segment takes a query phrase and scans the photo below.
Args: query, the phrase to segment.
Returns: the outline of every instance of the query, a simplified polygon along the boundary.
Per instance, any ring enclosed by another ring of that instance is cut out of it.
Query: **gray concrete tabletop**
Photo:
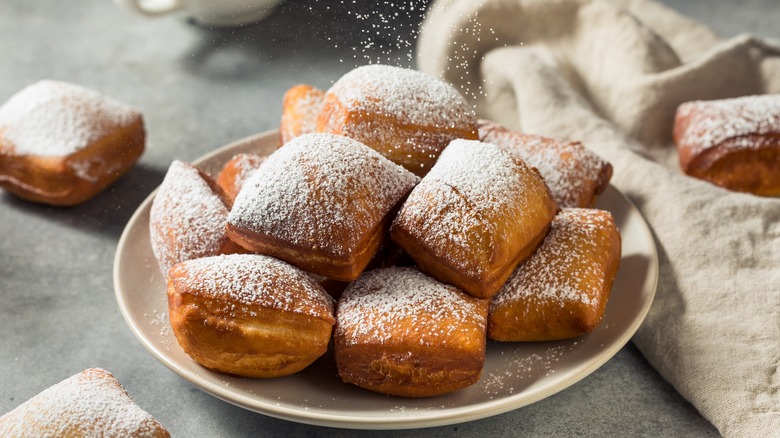
[[[364,436],[364,431],[312,426],[273,418],[234,406],[196,388],[156,360],[134,336],[118,310],[112,279],[112,265],[120,234],[138,205],[161,181],[172,159],[192,160],[233,140],[278,127],[284,91],[301,82],[324,88],[355,66],[375,62],[414,66],[414,32],[424,9],[417,8],[396,16],[385,9],[384,17],[394,17],[390,26],[376,21],[375,9],[413,2],[400,0],[381,2],[337,2],[322,0],[289,0],[258,25],[231,29],[213,29],[195,26],[182,17],[143,18],[120,8],[110,1],[4,0],[0,3],[0,103],[36,80],[50,78],[79,84],[141,109],[147,126],[147,149],[138,165],[101,195],[78,207],[60,208],[28,203],[4,192],[0,196],[0,416],[42,390],[87,368],[97,366],[112,371],[135,401],[168,428],[174,437],[315,436]],[[425,429],[373,432],[378,436],[717,436],[718,432],[649,365],[630,342],[603,366],[575,385],[529,406],[482,420]],[[778,39],[776,0],[664,0],[670,6],[709,25],[726,37],[747,31]]]

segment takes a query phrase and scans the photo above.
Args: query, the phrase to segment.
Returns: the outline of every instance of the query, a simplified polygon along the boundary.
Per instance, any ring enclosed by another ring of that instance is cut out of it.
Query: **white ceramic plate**
[[[481,380],[471,387],[443,396],[425,399],[407,399],[383,396],[341,382],[337,375],[334,360],[328,354],[300,373],[288,377],[264,380],[233,377],[211,372],[191,360],[179,347],[168,325],[165,283],[151,250],[148,227],[149,213],[154,192],[141,205],[129,221],[119,241],[114,266],[114,281],[117,301],[124,318],[141,343],[166,366],[199,388],[219,398],[252,411],[297,422],[334,427],[370,429],[401,429],[454,424],[500,414],[535,402],[567,388],[593,372],[619,351],[630,339],[645,318],[654,297],[658,273],[658,259],[652,236],[639,211],[611,185],[600,198],[597,207],[611,211],[622,233],[622,261],[602,323],[596,331],[575,340],[539,343],[488,343],[486,362]],[[272,131],[238,141],[215,151],[194,162],[202,169],[215,175],[226,161],[239,152],[269,153],[278,146],[278,131]]]

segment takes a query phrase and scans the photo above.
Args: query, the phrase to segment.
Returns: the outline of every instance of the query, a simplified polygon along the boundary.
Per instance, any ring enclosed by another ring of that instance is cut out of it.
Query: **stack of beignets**
[[[171,165],[153,201],[150,212],[150,239],[153,252],[165,277],[172,266],[182,261],[221,254],[244,252],[242,248],[227,237],[225,230],[228,214],[228,210],[221,191],[211,177],[190,164],[175,160]]]
[[[246,249],[279,258],[310,272],[337,280],[353,281],[374,256],[384,240],[387,228],[398,205],[417,182],[417,177],[359,142],[345,137],[326,134],[306,134],[292,140],[273,153],[246,183],[236,199],[227,221],[227,235]]]
[[[600,323],[620,261],[621,251],[621,239],[611,214],[605,210],[567,208],[560,211],[554,219],[549,233],[542,244],[530,258],[518,267],[491,303],[488,324],[488,337],[500,341],[545,341],[571,338],[593,331]]]
[[[159,422],[133,402],[122,386],[111,373],[99,368],[90,368],[48,388],[6,414],[0,417],[0,437],[119,437],[142,438],[167,438],[171,435]]]
[[[0,186],[24,199],[51,205],[68,206],[79,204],[93,197],[129,170],[143,153],[145,145],[145,129],[141,113],[130,107],[86,88],[64,82],[45,80],[33,84],[18,92],[0,108]]]
[[[177,246],[205,232],[208,241],[228,241],[256,254],[209,256],[226,251],[212,244],[207,252],[179,254],[168,278],[169,315],[176,339],[188,355],[208,369],[250,377],[274,377],[298,372],[323,354],[332,335],[337,372],[343,381],[380,393],[408,397],[426,397],[449,393],[478,382],[484,365],[487,338],[506,341],[561,339],[591,332],[601,320],[620,257],[620,237],[610,214],[601,210],[560,208],[547,184],[558,184],[557,198],[565,205],[590,205],[608,183],[612,167],[580,145],[517,133],[484,121],[482,136],[500,144],[478,141],[475,114],[452,88],[417,72],[383,66],[360,67],[344,76],[325,94],[311,86],[294,86],[285,96],[281,131],[284,144],[267,157],[238,154],[224,165],[215,185],[205,173],[175,162],[183,182],[176,186],[167,175],[152,209],[153,245],[173,235]],[[218,211],[201,232],[178,224],[197,223],[203,211]],[[544,168],[551,157],[555,163],[547,177],[525,160]],[[173,258],[155,249],[167,266]],[[200,205],[207,194],[215,208]],[[339,299],[335,315],[329,294]],[[196,185],[198,196],[187,195]]]
[[[537,172],[495,145],[478,141],[454,140],[443,152],[436,164],[414,189],[402,207],[391,228],[392,239],[415,260],[422,271],[441,281],[457,286],[475,297],[489,298],[496,294],[517,265],[534,251],[546,234],[557,207],[547,187]]]
[[[361,142],[417,175],[422,177],[432,167],[440,153],[452,140],[460,138],[476,140],[478,136],[477,118],[474,111],[464,98],[448,84],[418,71],[382,65],[370,65],[356,68],[340,78],[326,93],[317,124],[317,131],[347,136]]]
[[[480,141],[492,143],[504,149],[515,157],[536,168],[544,179],[559,207],[589,207],[593,205],[598,195],[606,189],[612,176],[612,166],[579,142],[565,142],[546,137],[513,131],[497,123],[485,120],[479,120]]]
[[[250,254],[235,254],[195,259],[175,265],[170,272],[168,283],[168,297],[170,321],[176,338],[186,353],[203,366],[218,371],[248,377],[277,377],[295,373],[309,365],[327,350],[334,321],[333,301],[321,287],[305,273],[282,261],[266,256]]]
[[[474,298],[449,285],[443,284],[410,267],[390,267],[365,273],[349,286],[339,301],[334,339],[334,351],[340,377],[346,382],[381,393],[409,397],[426,397],[444,394],[477,383],[484,366],[486,342],[485,331],[488,301]]]
[[[677,145],[680,164],[686,174],[734,191],[746,192],[764,196],[780,196],[780,94],[773,94],[707,101],[696,101],[684,103],[678,107],[675,119],[673,135]]]

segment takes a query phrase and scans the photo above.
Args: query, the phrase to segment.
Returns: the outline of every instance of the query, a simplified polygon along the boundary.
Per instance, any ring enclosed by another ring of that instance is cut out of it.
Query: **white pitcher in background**
[[[178,12],[190,17],[198,24],[208,26],[216,26],[223,27],[238,26],[260,21],[272,12],[277,4],[283,0],[113,0],[130,10],[146,16],[158,16]]]

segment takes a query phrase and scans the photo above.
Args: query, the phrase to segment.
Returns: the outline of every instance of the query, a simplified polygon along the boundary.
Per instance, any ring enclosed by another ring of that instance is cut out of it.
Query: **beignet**
[[[387,228],[399,204],[417,182],[417,177],[361,143],[345,137],[320,133],[303,135],[292,140],[273,153],[245,184],[236,199],[228,218],[227,233],[232,240],[249,250],[279,258],[310,272],[337,280],[350,281],[358,277],[385,239]]]
[[[601,321],[621,257],[621,237],[611,214],[607,211],[592,209],[567,208],[560,211],[553,220],[550,232],[542,244],[530,258],[519,266],[491,303],[488,321],[488,337],[500,341],[545,341],[571,338],[593,331]]]
[[[225,196],[228,207],[231,207],[239,191],[250,175],[265,161],[266,157],[255,154],[244,153],[240,153],[227,161],[217,176],[216,183],[222,190]]]
[[[112,374],[100,368],[90,368],[50,387],[28,400],[13,410],[0,417],[0,436],[21,438],[28,437],[104,437],[165,438],[170,437],[169,433],[159,422],[133,402],[125,390]]]
[[[461,95],[449,84],[417,71],[382,65],[369,65],[356,68],[343,76],[326,93],[323,105],[317,124],[317,131],[342,135],[355,139],[374,149],[384,156],[419,176],[425,175],[435,162],[441,151],[455,138],[478,139],[477,119],[473,109]]]
[[[266,256],[251,254],[235,254],[197,259],[179,263],[171,269],[168,284],[168,302],[171,325],[179,345],[199,364],[216,371],[247,377],[276,377],[292,374],[305,368],[326,352],[331,336],[334,319],[333,301],[315,281],[305,273],[282,261]]]
[[[730,190],[765,196],[780,196],[780,94],[773,94],[707,101],[696,101],[684,103],[678,107],[674,124],[674,137],[682,170],[687,174]]]
[[[436,164],[414,189],[404,203],[391,228],[392,239],[416,261],[420,270],[443,282],[455,285],[475,297],[489,298],[496,294],[517,265],[534,251],[546,234],[557,207],[539,173],[495,145],[478,141],[454,140],[443,152]]]
[[[175,159],[170,166],[162,183],[159,187],[151,206],[149,222],[151,246],[163,276],[167,276],[168,270],[174,265],[182,261],[203,257],[245,251],[227,237],[225,230],[228,214],[228,210],[220,190],[214,181],[207,174],[187,163]]]
[[[125,173],[137,162],[145,148],[145,129],[141,113],[130,107],[86,88],[63,82],[44,80],[28,86],[11,97],[0,109],[0,186],[23,199],[51,205],[68,206],[79,204],[93,197]]]
[[[443,284],[410,267],[392,267],[366,272],[348,287],[339,301],[334,339],[334,350],[339,376],[346,382],[380,393],[408,397],[426,397],[448,393],[468,386],[478,381],[484,364],[486,343],[485,329],[488,301],[474,298],[449,285]]]
[[[325,91],[310,85],[300,84],[289,89],[285,94],[283,100],[282,116],[280,126],[280,134],[282,145],[301,135],[316,132],[316,124],[324,101]]]
[[[589,207],[594,205],[596,199],[607,187],[612,175],[612,166],[579,142],[559,141],[551,138],[514,131],[491,121],[479,120],[479,132],[481,141],[495,144],[539,171],[560,208],[569,207]]]

